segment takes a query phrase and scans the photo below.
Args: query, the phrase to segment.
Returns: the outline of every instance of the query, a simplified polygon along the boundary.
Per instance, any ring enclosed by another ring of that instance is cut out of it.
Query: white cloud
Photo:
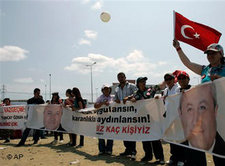
[[[98,33],[94,31],[90,30],[85,30],[84,32],[86,37],[92,39],[96,39],[97,37],[97,35]]]
[[[26,77],[28,78],[20,78],[14,79],[14,82],[21,83],[32,83],[35,81],[30,77]]]
[[[126,58],[127,60],[133,62],[142,61],[144,57],[142,53],[142,51],[136,50],[135,50],[129,54]]]
[[[72,64],[63,68],[66,70],[72,71],[76,71],[84,74],[90,72],[90,68],[86,67],[86,65],[89,65],[96,61],[96,63],[93,67],[93,71],[101,72],[105,72],[108,68],[114,71],[122,71],[126,73],[129,73],[134,76],[147,75],[151,75],[157,77],[162,76],[161,72],[160,75],[155,73],[156,69],[159,64],[164,64],[166,63],[158,62],[152,63],[149,58],[145,57],[142,52],[142,51],[138,50],[134,50],[128,54],[129,55],[124,57],[118,58],[113,58],[105,56],[101,54],[99,54],[89,53],[88,56],[84,57],[77,57],[72,60]]]
[[[100,0],[96,2],[95,3],[91,8],[94,10],[100,10],[103,6],[103,1]]]
[[[91,45],[91,42],[89,40],[83,39],[79,39],[81,40],[77,43],[80,45]]]
[[[85,37],[89,38],[87,39],[83,39],[85,38],[81,38],[78,43],[78,45],[89,45],[90,46],[91,45],[91,41],[89,40],[88,39],[95,39],[97,38],[97,35],[98,33],[94,31],[90,30],[86,30],[84,31]],[[77,47],[75,44],[73,47]]]
[[[15,46],[5,46],[1,48],[0,49],[0,61],[18,61],[22,60],[26,58],[26,55],[25,54],[29,53],[28,51],[19,47]]]

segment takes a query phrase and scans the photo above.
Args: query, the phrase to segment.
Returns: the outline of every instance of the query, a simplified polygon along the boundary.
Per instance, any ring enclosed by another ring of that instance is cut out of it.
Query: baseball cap
[[[204,52],[205,54],[209,52],[209,51],[220,52],[222,56],[223,55],[224,55],[223,47],[220,45],[216,43],[212,43],[214,44],[210,44]]]
[[[141,80],[145,80],[145,81],[149,78],[145,77],[139,77],[137,80],[137,85]]]
[[[104,84],[101,89],[102,90],[105,88],[110,88],[111,90],[111,88],[108,84]]]

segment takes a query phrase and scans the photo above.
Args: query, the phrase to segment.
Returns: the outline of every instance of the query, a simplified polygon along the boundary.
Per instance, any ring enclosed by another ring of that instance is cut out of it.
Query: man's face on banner
[[[59,105],[49,105],[45,107],[44,114],[44,126],[45,128],[50,130],[54,130],[58,129],[61,122],[62,111],[62,107]]]
[[[192,146],[198,148],[206,150],[210,149],[214,141],[216,134],[216,118],[217,106],[214,106],[213,96],[212,95],[211,88],[211,84],[207,84],[201,87],[197,88],[196,88],[184,93],[181,99],[181,110],[179,110],[179,112],[181,120],[183,126],[184,134],[186,138]]]

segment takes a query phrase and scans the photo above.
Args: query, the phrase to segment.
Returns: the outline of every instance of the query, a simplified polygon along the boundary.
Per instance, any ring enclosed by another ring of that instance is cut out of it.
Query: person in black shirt
[[[61,132],[54,131],[54,139],[51,143],[51,144],[56,145],[58,142],[58,136],[60,137],[60,141],[59,142],[62,143],[63,143],[63,133]],[[62,102],[59,96],[58,92],[54,92],[53,94],[52,92],[52,98],[50,103],[53,104],[62,104]],[[62,129],[61,123],[59,129],[59,130]]]
[[[27,104],[44,104],[44,101],[41,95],[40,94],[40,90],[39,88],[35,88],[34,91],[34,97],[30,98],[27,102]],[[24,145],[28,136],[30,132],[31,128],[26,128],[23,133],[22,137],[19,143],[16,145],[17,147],[22,146]],[[34,135],[33,140],[34,138],[34,143],[32,144],[37,144],[38,140],[39,140],[40,130],[34,130]]]
[[[155,162],[162,165],[165,164],[163,150],[163,148],[160,140],[155,140],[153,141],[143,141],[142,143],[145,154],[145,156],[140,160],[143,162],[147,162],[152,160],[153,158],[153,154],[154,154],[157,161]],[[160,91],[160,86],[162,86],[163,85],[158,85],[147,87],[146,84],[147,77],[139,77],[136,82],[137,82],[137,86],[138,90],[134,93],[133,97],[131,100],[132,102],[136,102],[138,100],[142,100],[147,99],[154,98],[155,95],[157,91]]]
[[[75,87],[72,89],[72,93],[75,98],[74,103],[74,107],[71,109],[74,111],[76,111],[80,109],[84,109],[86,107],[85,102],[82,97],[80,91],[77,87]],[[80,144],[76,147],[83,147],[84,145],[84,136],[82,135],[80,135]],[[72,137],[72,144],[75,145],[76,145],[76,139],[77,135],[75,134],[73,134]]]

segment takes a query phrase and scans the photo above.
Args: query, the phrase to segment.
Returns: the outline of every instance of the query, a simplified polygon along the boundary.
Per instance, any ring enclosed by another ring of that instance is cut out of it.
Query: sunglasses
[[[209,51],[208,50],[207,55],[214,55],[218,52],[214,51]]]
[[[170,78],[165,78],[164,80],[166,81],[170,81],[175,78],[171,77],[168,77]]]

